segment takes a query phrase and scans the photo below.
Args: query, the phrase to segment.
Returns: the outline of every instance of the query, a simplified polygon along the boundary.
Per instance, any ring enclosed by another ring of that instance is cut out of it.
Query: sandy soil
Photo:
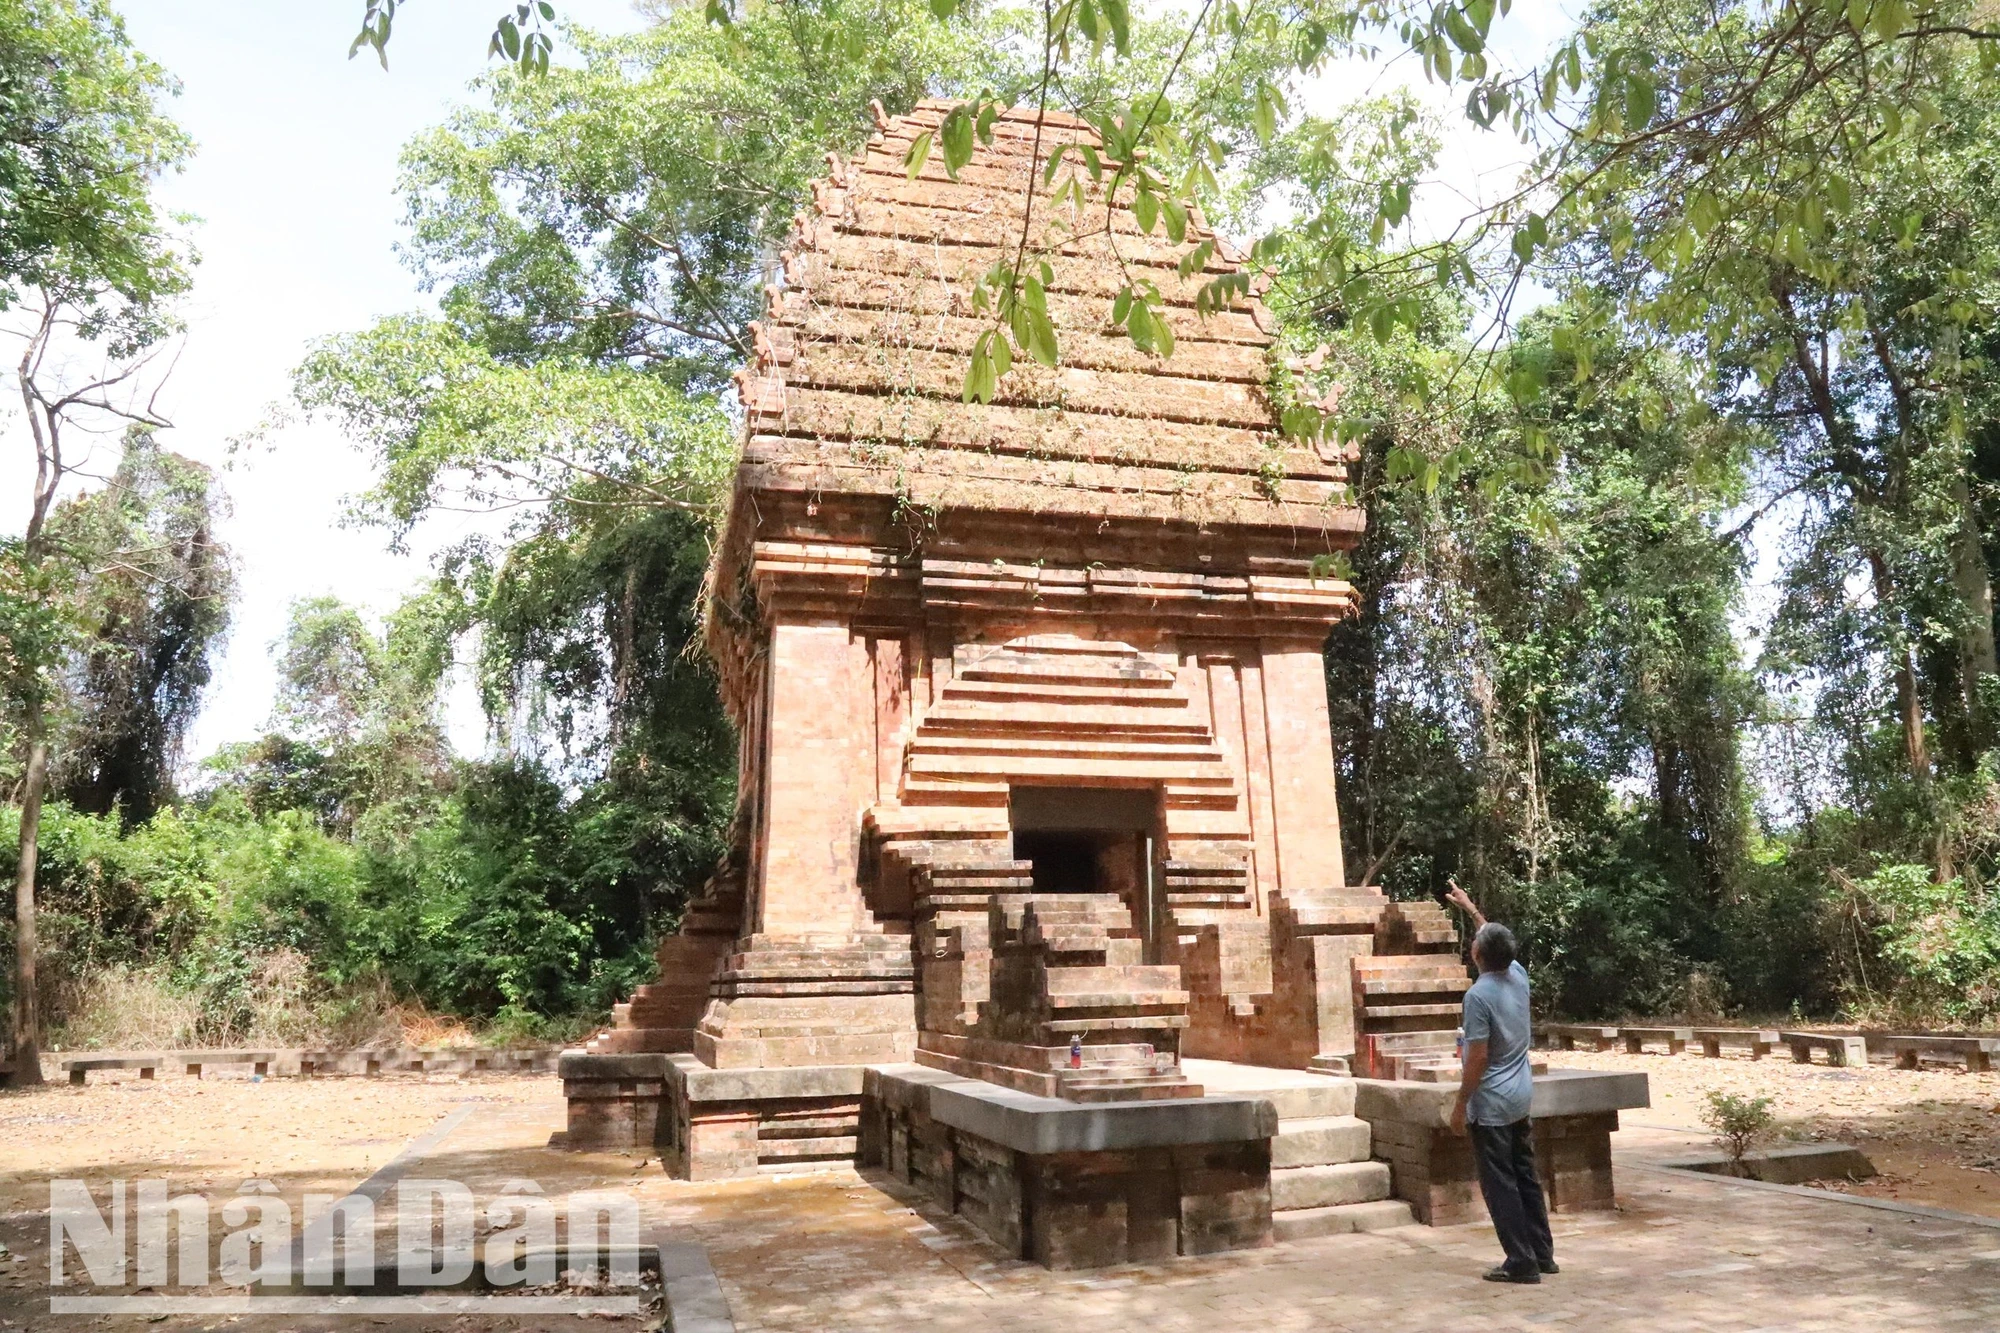
[[[1628,1122],[1699,1130],[1705,1095],[1712,1090],[1772,1098],[1781,1137],[1798,1141],[1840,1141],[1862,1148],[1882,1174],[1872,1181],[1829,1187],[2000,1218],[2000,1073],[1969,1074],[1961,1068],[1927,1067],[1913,1072],[1875,1064],[1859,1070],[1795,1064],[1784,1053],[1751,1062],[1746,1053],[1728,1052],[1720,1059],[1647,1053],[1639,1055],[1561,1051],[1546,1053],[1552,1066],[1644,1071],[1650,1077],[1652,1109],[1624,1113]]]
[[[270,1180],[299,1216],[306,1192],[345,1193],[391,1160],[416,1138],[462,1107],[477,1107],[481,1124],[521,1122],[508,1147],[552,1160],[572,1174],[587,1167],[596,1177],[575,1183],[596,1187],[610,1171],[622,1177],[632,1164],[617,1160],[608,1169],[592,1157],[536,1151],[562,1117],[561,1083],[546,1075],[387,1075],[374,1078],[252,1079],[229,1071],[199,1081],[163,1072],[155,1082],[122,1071],[94,1075],[86,1088],[56,1082],[35,1091],[0,1091],[0,1330],[81,1328],[262,1329],[283,1333],[379,1326],[471,1332],[649,1326],[649,1319],[504,1318],[458,1315],[380,1319],[330,1316],[51,1316],[48,1312],[48,1180],[75,1177],[99,1186],[112,1179],[166,1178],[175,1194],[199,1189],[217,1211],[247,1178]],[[456,1179],[472,1177],[483,1164],[449,1153],[425,1157],[426,1171]]]

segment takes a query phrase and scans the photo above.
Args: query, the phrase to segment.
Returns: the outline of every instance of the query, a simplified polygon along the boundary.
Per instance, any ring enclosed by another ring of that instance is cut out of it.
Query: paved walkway
[[[719,1188],[666,1209],[707,1245],[740,1332],[839,1333],[919,1325],[928,1330],[1088,1330],[1092,1333],[1215,1333],[1219,1330],[1436,1330],[1450,1328],[1621,1330],[1795,1330],[1992,1329],[2000,1326],[2000,1229],[1632,1168],[1620,1177],[1621,1210],[1558,1220],[1558,1252],[1565,1271],[1534,1288],[1502,1287],[1477,1278],[1499,1255],[1484,1227],[1407,1228],[1138,1268],[1061,1275],[1003,1258],[959,1221],[905,1208],[874,1183],[820,1177]]]
[[[1061,1275],[1005,1258],[958,1219],[913,1209],[881,1180],[847,1172],[695,1185],[667,1180],[657,1166],[612,1154],[564,1154],[542,1146],[563,1115],[559,1084],[450,1088],[458,1108],[423,1136],[422,1174],[464,1181],[484,1200],[518,1178],[537,1180],[552,1197],[577,1188],[630,1188],[666,1238],[705,1246],[739,1333],[945,1333],[1027,1329],[1040,1333],[1219,1333],[1309,1330],[1573,1329],[1588,1333],[1634,1330],[1992,1330],[2000,1327],[2000,1223],[1861,1205],[1844,1199],[1661,1172],[1646,1163],[1686,1152],[1692,1135],[1631,1125],[1618,1135],[1620,1211],[1558,1219],[1558,1255],[1566,1271],[1535,1288],[1501,1287],[1478,1280],[1498,1254],[1486,1227],[1407,1228],[1127,1269]],[[0,1274],[0,1320],[58,1329],[89,1322],[45,1315],[45,1221],[26,1211],[0,1214],[0,1234],[26,1262]],[[489,1317],[392,1322],[398,1327],[478,1330],[604,1327],[579,1321],[511,1318],[497,1310]],[[138,1141],[127,1154],[101,1146],[102,1166],[142,1174],[158,1147]],[[283,1320],[286,1329],[340,1330],[350,1325],[339,1318]],[[276,1176],[288,1196],[323,1170]],[[220,1327],[215,1321],[173,1318],[169,1329]],[[216,1159],[200,1166],[220,1181],[235,1164]]]
[[[636,1191],[651,1222],[705,1245],[739,1333],[985,1333],[1002,1330],[1071,1333],[1213,1333],[1353,1330],[1362,1333],[1446,1328],[1711,1331],[2000,1329],[2000,1225],[1865,1206],[1842,1199],[1645,1169],[1647,1163],[1686,1154],[1706,1140],[1685,1131],[1630,1126],[1617,1134],[1619,1211],[1557,1218],[1558,1255],[1565,1271],[1536,1287],[1498,1286],[1478,1278],[1500,1256],[1488,1227],[1408,1228],[1139,1267],[1061,1274],[1007,1258],[961,1220],[910,1203],[882,1178],[845,1171],[691,1186],[613,1155],[556,1153],[539,1147],[561,1114],[558,1104],[489,1107],[441,1143],[426,1168],[466,1181],[483,1197],[507,1175],[532,1176],[551,1191],[616,1184]]]

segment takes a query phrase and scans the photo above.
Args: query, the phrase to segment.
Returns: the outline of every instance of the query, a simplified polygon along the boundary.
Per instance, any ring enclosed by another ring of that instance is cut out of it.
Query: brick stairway
[[[1271,1143],[1271,1184],[1274,1237],[1280,1241],[1376,1230],[1415,1223],[1409,1204],[1392,1197],[1389,1165],[1371,1159],[1372,1139],[1370,1124],[1354,1115],[1357,1088],[1353,1079],[1204,1060],[1185,1061],[1186,1072],[1216,1094],[1257,1096],[1272,1101],[1279,1115],[1278,1131]]]
[[[1351,1080],[1329,1080],[1329,1087],[1275,1089],[1267,1093],[1279,1110],[1278,1134],[1273,1138],[1271,1179],[1274,1237],[1281,1241],[1376,1230],[1414,1223],[1408,1203],[1390,1198],[1391,1180],[1388,1165],[1371,1159],[1371,1130],[1367,1122],[1354,1116],[1355,1088]]]
[[[1185,1024],[1186,996],[1177,967],[1141,963],[1141,942],[1127,908],[1116,895],[1033,895],[1023,905],[1019,944],[1040,976],[1039,995],[1032,996],[1036,1020],[1027,1040],[1059,1050],[1073,1037],[1080,1038],[1090,1059],[1081,1070],[1061,1069],[1057,1074],[1058,1096],[1077,1101],[1109,1101],[1200,1095],[1201,1089],[1183,1077],[1169,1049],[1156,1055],[1154,1049]]]
[[[584,1047],[587,1052],[609,1054],[686,1052],[693,1049],[693,1036],[710,996],[711,982],[719,964],[728,956],[742,930],[743,894],[740,879],[719,875],[711,880],[684,911],[677,933],[662,938],[657,949],[658,979],[637,988],[630,1001],[613,1006],[613,1025],[597,1033]]]
[[[1457,1060],[1455,1041],[1463,993],[1471,985],[1458,954],[1458,933],[1443,909],[1428,901],[1391,903],[1378,925],[1375,954],[1354,960],[1355,1009],[1359,1032],[1356,1073],[1370,1078],[1434,1080],[1456,1076]]]

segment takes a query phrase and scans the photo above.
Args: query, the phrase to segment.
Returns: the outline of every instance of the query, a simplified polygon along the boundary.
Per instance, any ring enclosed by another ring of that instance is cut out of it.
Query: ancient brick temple
[[[1071,117],[1006,113],[954,182],[937,156],[911,181],[904,153],[945,109],[928,103],[881,126],[859,157],[837,159],[794,228],[740,385],[746,435],[716,562],[707,636],[742,743],[736,846],[613,1028],[565,1063],[573,1146],[651,1145],[679,1172],[701,1178],[792,1162],[896,1154],[880,1137],[913,1095],[960,1125],[951,1160],[1009,1162],[946,1192],[1017,1200],[1014,1236],[1057,1227],[1020,1198],[1060,1195],[1062,1131],[1043,1143],[1020,1125],[1083,1126],[1064,1105],[1136,1111],[1084,1136],[1133,1132],[1171,1178],[1264,1189],[1263,1215],[1190,1232],[1185,1190],[1175,1214],[1180,1250],[1269,1240],[1269,1123],[1192,1130],[1245,1099],[1208,1095],[1181,1058],[1390,1078],[1448,1058],[1465,974],[1443,913],[1346,883],[1322,647],[1354,591],[1323,568],[1360,535],[1341,448],[1282,439],[1272,398],[1274,324],[1255,298],[1202,320],[1193,309],[1198,286],[1237,267],[1235,252],[1194,216],[1180,245],[1146,232],[1083,176],[1087,207],[1056,206],[1036,164],[1095,135]],[[973,341],[993,323],[970,300],[980,275],[1022,249],[1048,255],[1061,365],[1017,361],[990,406],[960,399]],[[1171,359],[1141,353],[1106,317],[1126,271],[1158,285],[1176,338]],[[1208,241],[1206,270],[1182,280],[1175,266]]]

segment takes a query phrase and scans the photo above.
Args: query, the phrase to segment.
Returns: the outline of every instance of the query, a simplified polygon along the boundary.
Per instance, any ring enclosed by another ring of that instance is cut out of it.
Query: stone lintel
[[[1267,1099],[1243,1096],[1211,1096],[1128,1103],[1079,1103],[1021,1092],[915,1065],[878,1066],[869,1071],[868,1094],[918,1110],[940,1123],[1031,1156],[1073,1152],[1099,1152],[1268,1139],[1277,1132],[1277,1110]]]
[[[1530,1114],[1533,1119],[1589,1115],[1650,1106],[1648,1078],[1644,1073],[1582,1070],[1552,1070],[1533,1076],[1534,1091]],[[1356,1115],[1366,1120],[1395,1122],[1440,1128],[1448,1125],[1457,1089],[1453,1084],[1357,1079]]]
[[[558,1058],[557,1075],[566,1081],[658,1081],[666,1077],[668,1056],[655,1053],[598,1053],[574,1049],[563,1051]]]
[[[709,1068],[691,1054],[675,1054],[661,1057],[666,1063],[665,1077],[674,1097],[689,1103],[721,1103],[847,1097],[862,1096],[867,1066],[845,1065],[731,1069]]]

